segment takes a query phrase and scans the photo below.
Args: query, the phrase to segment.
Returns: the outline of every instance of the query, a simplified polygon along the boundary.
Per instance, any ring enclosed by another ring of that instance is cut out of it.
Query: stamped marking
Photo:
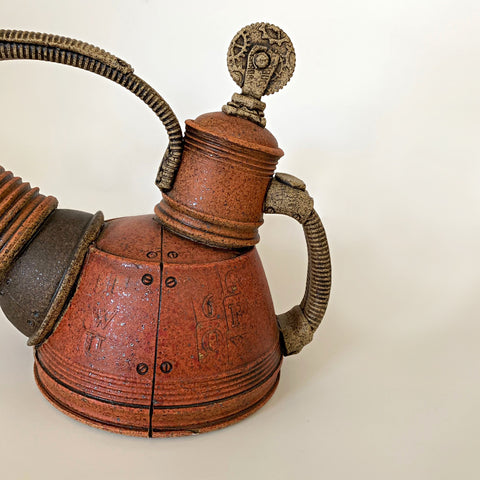
[[[213,294],[209,294],[204,297],[204,299],[202,305],[202,310],[206,318],[211,318],[215,316],[215,312],[213,300]]]
[[[96,352],[101,351],[103,343],[106,339],[106,337],[101,335],[97,332],[96,332],[90,330],[86,332],[86,338],[84,344],[84,349],[87,355],[92,355]]]
[[[112,285],[110,291],[111,294],[115,293],[114,292],[117,281],[117,277],[115,277]]]
[[[219,352],[220,348],[223,343],[223,337],[221,332],[217,329],[210,329],[203,335],[201,341],[202,347],[205,352]]]
[[[232,343],[236,346],[242,343],[244,337],[242,336],[244,335],[238,335],[234,336],[229,339],[231,343]]]
[[[238,280],[236,272],[233,270],[229,270],[225,275],[225,283],[226,291],[227,295],[236,295],[239,293]]]
[[[112,279],[112,275],[109,274],[106,279],[105,285],[103,291],[107,294],[113,294],[118,280],[116,276],[115,275]],[[97,287],[98,285],[98,280],[101,280],[100,275],[97,280]]]
[[[166,361],[163,361],[160,366],[160,371],[161,369],[162,373],[167,374],[171,372],[173,368],[172,364],[170,362]]]
[[[107,334],[109,327],[116,316],[117,311],[110,311],[100,308],[93,312],[93,315],[84,319],[83,325],[85,329],[85,333],[84,350],[86,354],[90,356],[99,353],[103,348],[107,340]]]
[[[240,324],[240,318],[242,315],[242,308],[240,303],[236,301],[228,301],[229,299],[228,297],[225,301],[225,307],[226,315],[228,319],[228,323],[231,328],[237,328]]]
[[[144,375],[148,372],[149,368],[147,364],[143,363],[139,363],[136,368],[137,373],[140,375]]]
[[[116,312],[103,311],[101,308],[94,313],[93,323],[92,321],[94,327],[99,329],[106,330],[115,317],[117,312],[115,311]]]

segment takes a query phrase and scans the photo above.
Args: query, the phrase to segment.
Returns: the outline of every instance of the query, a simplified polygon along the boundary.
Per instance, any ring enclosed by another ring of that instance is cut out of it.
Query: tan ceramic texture
[[[263,127],[267,124],[263,112],[266,105],[260,100],[262,96],[274,93],[281,89],[290,79],[295,69],[296,57],[292,42],[286,33],[277,26],[267,23],[254,23],[240,30],[233,39],[228,50],[227,59],[228,68],[233,80],[243,89],[241,94],[234,93],[231,101],[223,107],[223,112],[250,120]]]

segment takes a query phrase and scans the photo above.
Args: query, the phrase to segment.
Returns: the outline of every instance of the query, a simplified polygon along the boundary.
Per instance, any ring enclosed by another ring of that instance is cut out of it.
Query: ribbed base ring
[[[273,394],[278,385],[280,374],[279,367],[270,378],[256,389],[245,392],[235,398],[236,410],[220,417],[216,413],[210,421],[201,421],[176,427],[170,426],[172,420],[176,420],[185,408],[181,408],[162,406],[161,409],[166,425],[156,424],[151,425],[149,417],[149,408],[145,406],[130,407],[130,409],[137,417],[143,415],[145,419],[144,425],[131,425],[117,423],[120,419],[117,415],[119,411],[115,404],[111,404],[111,418],[105,418],[101,419],[92,417],[98,402],[70,390],[49,377],[42,368],[39,362],[35,359],[34,372],[36,382],[41,392],[51,404],[68,416],[90,426],[116,433],[132,436],[143,437],[175,437],[193,435],[219,429],[238,422],[255,412],[266,403]],[[204,418],[205,408],[217,413],[218,406],[228,410],[230,401],[221,399],[217,402],[211,402],[207,407],[202,407]],[[92,416],[80,412],[70,405],[76,403],[88,404],[92,411]],[[198,408],[194,405],[188,408],[190,414]],[[128,407],[122,407],[124,413],[128,418]],[[240,396],[244,397],[243,402],[238,401]],[[239,409],[238,405],[244,405]]]

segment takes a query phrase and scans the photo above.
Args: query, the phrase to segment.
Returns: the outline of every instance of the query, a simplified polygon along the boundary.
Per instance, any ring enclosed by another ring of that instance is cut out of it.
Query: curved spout
[[[74,286],[90,244],[98,235],[103,225],[103,216],[101,211],[94,215],[72,210],[56,210],[58,203],[55,197],[41,195],[38,188],[34,188],[0,166],[0,306],[13,325],[29,338],[29,345],[40,344],[51,333],[57,322]]]

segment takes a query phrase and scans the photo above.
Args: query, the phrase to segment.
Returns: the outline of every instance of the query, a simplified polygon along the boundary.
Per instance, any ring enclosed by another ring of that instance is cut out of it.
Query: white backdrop
[[[134,439],[98,431],[69,419],[49,405],[33,384],[32,355],[23,338],[6,320],[0,318],[0,478],[9,479],[117,478],[279,479],[479,479],[480,416],[479,412],[480,208],[480,5],[477,0],[410,0],[226,1],[90,0],[71,2],[56,0],[0,0],[0,27],[60,33],[98,45],[132,64],[138,74],[160,91],[182,121],[219,108],[237,91],[226,70],[226,51],[233,36],[243,26],[260,20],[280,25],[290,36],[297,51],[297,67],[292,81],[279,93],[267,98],[267,124],[286,153],[278,168],[304,179],[327,228],[333,263],[333,289],[330,307],[313,343],[297,357],[285,359],[280,387],[269,403],[253,416],[235,426],[197,437],[161,440]],[[60,200],[60,207],[104,212],[107,218],[151,212],[160,195],[153,182],[167,140],[162,126],[141,102],[119,86],[83,71],[37,62],[0,63],[0,144],[3,166]],[[260,251],[279,313],[301,300],[307,260],[301,228],[291,219],[268,217],[261,230]]]

